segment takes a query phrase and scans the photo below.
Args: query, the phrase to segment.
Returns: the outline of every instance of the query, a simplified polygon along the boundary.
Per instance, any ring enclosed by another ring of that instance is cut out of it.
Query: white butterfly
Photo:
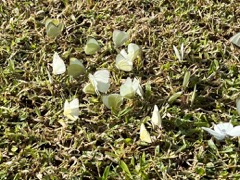
[[[240,32],[236,34],[230,38],[230,42],[234,44],[239,47],[240,47]]]
[[[150,135],[146,128],[144,124],[142,123],[140,127],[140,140],[145,142],[150,143],[152,142]]]
[[[108,70],[104,69],[103,70],[99,70],[94,73],[94,74],[93,76],[90,72],[89,77],[91,83],[94,88],[97,95],[101,95],[100,94],[99,92],[106,93],[108,90],[110,86],[110,81],[109,76],[110,78],[110,72]]]
[[[173,45],[173,47],[175,54],[179,61],[182,61],[184,58],[184,45],[182,42],[180,52],[178,50],[176,47],[176,46]]]
[[[117,55],[116,60],[116,67],[121,70],[129,72],[130,71],[132,71],[133,67],[133,62],[136,58],[136,57],[140,55],[140,47],[137,45],[133,43],[130,43],[128,46],[128,53],[124,50],[126,49],[121,50],[119,54]]]
[[[66,100],[64,104],[64,116],[65,116],[70,119],[74,121],[78,118],[80,112],[79,111],[79,102],[78,98],[74,98],[76,99],[73,99],[70,103]]]
[[[152,116],[151,121],[154,128],[155,126],[161,128],[162,126],[162,122],[159,111],[157,104],[156,106],[155,104],[154,109],[152,113]]]
[[[47,19],[45,23],[46,30],[47,34],[49,37],[54,38],[61,34],[61,32],[62,32],[64,28],[64,24],[60,22],[58,21],[60,20],[54,19]]]
[[[127,32],[122,31],[118,30],[114,30],[113,33],[113,41],[116,47],[117,45],[117,47],[123,45],[129,38],[129,36]]]
[[[64,62],[58,54],[56,51],[53,56],[53,60],[52,64],[53,70],[53,74],[61,74],[65,72],[66,71],[66,67]]]
[[[240,136],[240,126],[232,127],[234,126],[230,123],[220,123],[216,125],[214,123],[214,130],[213,130],[210,128],[202,127],[202,129],[203,129],[212,135],[217,139],[219,140],[223,140],[226,137],[230,136],[235,137]]]
[[[111,95],[103,96],[102,95],[102,100],[105,106],[110,109],[114,111],[118,111],[123,102],[123,97],[121,95],[117,94],[109,94]]]
[[[127,52],[123,49],[123,51],[122,49],[118,55],[117,54],[116,61],[116,67],[121,70],[129,72],[132,71],[133,67],[133,61],[128,58],[128,56]]]
[[[138,79],[134,78],[132,82],[132,79],[129,77],[128,77],[125,82],[125,83],[121,85],[120,90],[121,97],[122,96],[128,98],[132,98],[134,97],[136,93],[142,98],[143,98],[143,91],[141,86],[140,85],[140,81]]]

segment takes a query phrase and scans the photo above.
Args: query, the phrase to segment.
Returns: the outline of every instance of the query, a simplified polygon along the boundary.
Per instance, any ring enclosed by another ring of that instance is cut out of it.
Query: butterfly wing
[[[129,36],[127,32],[122,31],[118,30],[114,30],[113,33],[113,41],[116,47],[117,45],[117,47],[123,45],[129,38]]]
[[[133,83],[133,87],[137,94],[143,99],[143,91],[141,86],[140,85],[140,81],[138,79],[134,78]]]
[[[73,117],[71,115],[71,108],[70,103],[66,100],[64,104],[64,116],[72,120],[73,120]]]
[[[226,133],[230,136],[231,136],[235,137],[240,136],[240,126],[235,126],[235,127]]]
[[[87,42],[86,46],[85,46],[84,50],[87,55],[91,55],[96,53],[100,48],[100,47],[98,43],[94,38],[90,38]]]
[[[96,92],[95,93],[95,89],[92,84],[93,83],[89,83],[85,85],[83,89],[83,92],[87,94],[95,94]]]
[[[115,111],[119,110],[121,105],[122,105],[123,99],[121,95],[117,94],[110,94],[108,98],[108,103],[110,108],[114,111]]]
[[[98,88],[98,83],[95,78],[94,75],[93,76],[90,72],[89,74],[89,78],[90,82],[92,85],[97,95],[100,95]]]
[[[233,129],[233,125],[230,123],[220,123],[216,125],[214,125],[214,131],[215,131],[218,133],[227,135],[225,134],[232,129]]]
[[[79,108],[79,100],[80,99],[76,98],[74,99],[70,102],[70,106],[72,110],[73,109]]]
[[[97,83],[97,87],[98,91],[103,93],[107,93],[108,90],[110,86],[110,83],[106,83],[99,81]]]
[[[111,108],[108,101],[109,96],[107,95],[103,96],[102,95],[102,100],[104,105],[108,108],[111,109]]]
[[[201,128],[206,131],[212,135],[217,139],[219,140],[223,140],[224,139],[226,135],[224,134],[219,133],[209,128],[203,127]]]
[[[132,71],[133,67],[133,62],[124,57],[122,54],[118,54],[116,58],[116,67],[121,70],[129,72]]]
[[[84,74],[85,72],[85,68],[82,63],[82,62],[75,58],[70,58],[70,63],[68,67],[68,75],[75,77],[79,76],[80,74]]]
[[[108,70],[104,69],[100,70],[99,70],[94,73],[94,77],[97,82],[109,83],[110,72]]]
[[[76,120],[78,118],[79,114],[79,102],[78,98],[73,99],[70,103],[71,113],[70,113],[73,118],[72,119]]]
[[[128,56],[129,60],[133,61],[135,58],[136,60],[136,58],[140,53],[140,47],[137,45],[133,43],[130,43],[128,46]]]
[[[183,60],[184,56],[184,44],[182,42],[181,47],[181,52],[180,50],[181,54],[181,60]]]
[[[150,143],[152,142],[150,135],[146,128],[144,124],[141,124],[140,129],[140,140],[145,142]]]
[[[53,20],[49,22],[48,22],[46,26],[46,31],[48,36],[52,38],[54,38],[61,34],[62,30],[63,30],[64,26],[62,23],[56,22],[60,24],[56,25],[54,22],[54,20]]]
[[[120,90],[120,95],[126,98],[133,98],[135,94],[135,90],[133,88],[133,84],[131,78],[128,77],[125,81],[124,84],[121,85]]]
[[[64,104],[64,116],[65,116],[70,119],[74,121],[78,118],[79,112],[79,101],[76,97],[75,99],[73,99],[70,103],[66,100]]]
[[[230,38],[230,42],[234,44],[239,47],[240,47],[240,32],[236,34]]]
[[[152,115],[151,121],[154,128],[156,126],[160,128],[161,128],[161,124],[162,124],[160,115],[159,110],[157,105],[155,105],[154,108]]]
[[[53,61],[52,65],[53,69],[53,74],[61,74],[65,72],[66,71],[66,67],[64,62],[58,54],[56,51],[53,56]]]
[[[98,71],[94,73],[94,78],[97,83],[97,87],[98,91],[103,92],[101,93],[106,93],[108,90],[110,86],[109,78],[110,76],[110,72],[108,70],[104,69],[102,70],[98,70]]]

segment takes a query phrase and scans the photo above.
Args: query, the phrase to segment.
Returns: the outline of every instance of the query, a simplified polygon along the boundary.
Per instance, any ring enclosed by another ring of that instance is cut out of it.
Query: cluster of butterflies
[[[211,128],[203,127],[201,128],[206,131],[212,135],[218,140],[222,140],[226,138],[227,137],[236,137],[240,136],[240,126],[238,126],[232,127],[234,126],[230,123],[232,122],[224,123],[220,122],[220,123],[216,125],[215,123],[213,126],[213,131]],[[230,42],[239,47],[240,47],[240,32],[230,38]],[[237,111],[240,116],[240,99],[237,98],[236,103]]]
[[[105,106],[113,111],[118,111],[123,102],[123,98],[132,99],[137,93],[143,100],[143,91],[141,87],[140,82],[137,78],[132,79],[128,77],[125,81],[120,88],[120,94],[102,95],[102,101]],[[110,86],[110,72],[106,69],[102,69],[97,71],[93,74],[89,73],[88,76],[90,82],[85,85],[83,92],[87,94],[94,94],[101,95],[101,92],[106,94]],[[76,77],[87,72],[83,64],[83,62],[75,58],[70,58],[70,64],[67,68],[64,62],[56,51],[53,56],[53,61],[52,66],[53,70],[52,72],[56,75],[65,73],[67,69],[69,76]],[[133,43],[129,43],[127,48],[127,52],[124,48],[120,52],[116,57],[115,64],[118,69],[128,72],[132,71],[134,62],[134,61],[138,56],[140,59],[141,50],[139,46]],[[213,135],[216,139],[221,140],[229,136],[240,136],[240,126],[233,127],[232,123],[220,123],[216,125],[214,123],[214,130],[204,127],[201,128]],[[79,109],[79,100],[76,98],[71,101],[72,102],[65,101],[64,106],[64,116],[73,121],[77,120],[80,112]],[[57,20],[53,19],[47,19],[45,25],[48,37],[54,38],[59,35],[62,31],[64,27],[62,23]],[[129,38],[128,33],[123,31],[118,30],[114,30],[113,35],[113,40],[115,47],[119,47],[123,45]],[[100,46],[97,40],[90,38],[87,42],[84,48],[84,52],[88,55],[92,55],[100,50]],[[162,128],[161,118],[159,112],[157,105],[155,105],[152,115],[151,121],[154,129],[155,127]],[[150,143],[153,141],[143,122],[140,127],[140,139],[145,142]],[[173,47],[176,57],[181,61],[184,57],[184,48],[182,43],[180,51],[174,46]],[[230,38],[230,43],[231,42],[240,48],[240,33],[238,33]],[[237,109],[240,115],[240,100],[237,100]],[[49,80],[51,77],[49,74]]]
[[[103,103],[106,107],[110,109],[114,112],[118,111],[123,102],[123,98],[130,99],[134,98],[136,94],[143,99],[143,90],[140,84],[140,80],[136,78],[131,79],[129,76],[123,83],[120,88],[120,94],[114,93],[116,94],[102,95],[102,93],[106,94],[110,86],[110,72],[106,69],[99,69],[94,74],[88,73],[89,82],[83,87],[83,92],[87,94],[95,94],[100,95]],[[52,73],[55,75],[63,74],[67,71],[69,76],[76,77],[87,72],[83,64],[83,62],[75,58],[70,58],[70,62],[67,68],[62,58],[55,52],[53,56],[52,69]],[[128,72],[132,71],[135,59],[140,58],[141,50],[139,46],[133,43],[129,43],[127,47],[127,51],[123,48],[116,57],[115,64],[118,69]],[[68,118],[69,122],[77,120],[80,113],[79,106],[79,98],[75,98],[69,103],[67,99],[64,104],[64,116]],[[61,32],[63,28],[63,24],[58,21],[50,19],[46,21],[46,25],[47,35],[52,38],[58,36]],[[118,30],[114,30],[113,35],[113,40],[115,47],[119,47],[123,45],[129,38],[128,33],[123,31]],[[100,46],[95,38],[89,38],[84,48],[84,52],[88,55],[92,55],[100,50]],[[161,119],[158,108],[155,104],[152,116],[151,121],[154,128],[162,128]],[[145,142],[150,143],[152,142],[150,135],[146,128],[143,122],[140,127],[140,139]],[[49,79],[52,79],[51,75],[49,73]],[[62,124],[66,123],[60,122]]]

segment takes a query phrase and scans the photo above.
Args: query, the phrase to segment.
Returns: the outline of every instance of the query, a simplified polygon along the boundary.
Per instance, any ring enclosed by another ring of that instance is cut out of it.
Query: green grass
[[[213,1],[203,0],[181,0],[171,1],[133,0],[113,1],[107,0],[97,1],[91,0],[83,1],[57,0],[33,2],[12,0],[0,2],[0,116],[0,179],[164,179],[240,179],[239,138],[228,139],[218,142],[200,128],[203,126],[208,127],[214,123],[231,121],[234,125],[238,125],[239,116],[236,110],[235,100],[239,93],[240,85],[239,71],[240,67],[239,58],[240,49],[230,43],[229,38],[239,31],[240,3],[232,0]],[[70,58],[74,57],[82,60],[88,72],[93,73],[96,69],[107,68],[111,73],[111,87],[108,93],[118,93],[122,78],[139,77],[145,92],[145,99],[137,98],[131,101],[125,99],[121,114],[114,114],[103,105],[101,99],[95,95],[85,95],[82,90],[88,79],[84,76],[71,80],[67,75],[53,76],[53,83],[49,84],[47,70],[51,73],[52,58],[54,51],[58,52],[67,64]],[[134,70],[129,73],[118,70],[115,66],[115,58],[119,49],[114,48],[112,41],[112,33],[115,28],[130,32],[130,41],[142,47],[142,62],[134,64]],[[66,99],[71,100],[74,96],[79,98],[81,115],[77,121],[64,127],[58,121],[68,121],[63,115],[63,104]],[[55,18],[61,20],[65,26],[63,33],[54,40],[47,37],[44,21],[48,18]],[[159,107],[162,118],[163,130],[153,130],[147,118],[150,117],[155,103]],[[88,56],[84,54],[84,46],[89,36],[93,37],[101,43],[101,49],[96,55]],[[149,133],[156,138],[152,144],[145,144],[140,141],[139,136],[140,123],[144,121]],[[179,61],[174,54],[173,44],[179,49],[182,42],[185,47],[185,61]],[[187,70],[191,74],[188,87],[182,88],[184,75]],[[170,103],[168,99],[179,91],[183,92],[179,98]],[[195,99],[191,99],[196,85]]]

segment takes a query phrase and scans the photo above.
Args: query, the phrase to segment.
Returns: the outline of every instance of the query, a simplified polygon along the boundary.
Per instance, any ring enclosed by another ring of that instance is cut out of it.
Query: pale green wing
[[[129,38],[129,36],[127,32],[122,31],[118,30],[114,30],[113,35],[113,41],[115,46],[118,47],[124,44]]]
[[[64,24],[59,22],[58,20],[54,19],[47,19],[45,24],[46,28],[47,35],[52,38],[54,38],[61,34],[62,31],[64,27]]]
[[[236,137],[240,136],[240,126],[235,126],[234,128],[227,132],[227,134],[231,136]]]
[[[123,101],[123,97],[121,95],[117,94],[110,94],[108,97],[108,101],[109,107],[112,109],[110,110],[117,111],[119,110],[121,105],[122,105]]]
[[[179,61],[183,60],[181,58],[181,57],[180,53],[176,46],[173,45],[174,52]]]
[[[100,48],[100,47],[98,43],[94,38],[90,38],[87,42],[84,48],[85,53],[88,55],[92,55],[96,53]]]
[[[132,61],[125,58],[122,54],[118,54],[116,58],[116,67],[121,70],[129,72],[132,71],[133,67],[133,63]]]
[[[109,101],[108,103],[109,96],[107,95],[103,96],[102,95],[102,100],[104,105],[108,108],[111,109],[110,105],[109,107]]]
[[[94,86],[90,83],[89,83],[85,85],[83,89],[83,92],[86,94],[96,94]]]
[[[113,111],[118,111],[123,102],[123,97],[121,95],[117,94],[109,94],[111,95],[103,96],[102,95],[102,99],[103,103],[105,106]]]
[[[47,20],[46,18],[45,25],[46,30],[48,25],[48,24],[54,20],[49,18]]]
[[[102,70],[99,70],[94,73],[94,77],[97,82],[109,83],[110,79],[108,78],[110,78],[110,74],[109,70],[105,69],[100,69]]]
[[[129,98],[130,99],[134,97],[135,95],[135,90],[134,90],[131,78],[128,77],[124,83],[124,84],[121,85],[120,90],[120,95],[126,98]]]
[[[140,127],[140,140],[145,142],[150,143],[152,142],[150,135],[146,128],[144,124],[142,123]]]
[[[128,56],[129,60],[134,61],[137,57],[138,56],[140,55],[140,47],[137,45],[133,43],[130,43],[128,46]]]
[[[135,95],[135,93],[132,87],[128,86],[126,86],[122,85],[120,88],[120,95],[126,98],[130,99],[134,97]]]
[[[102,96],[102,100],[104,105],[108,108],[114,111],[118,111],[123,102],[123,99],[121,95],[117,94],[109,94],[111,95]]]
[[[70,63],[68,67],[68,75],[75,77],[79,76],[80,74],[84,74],[85,72],[85,68],[81,61],[77,60],[79,59],[74,58],[70,58]]]

